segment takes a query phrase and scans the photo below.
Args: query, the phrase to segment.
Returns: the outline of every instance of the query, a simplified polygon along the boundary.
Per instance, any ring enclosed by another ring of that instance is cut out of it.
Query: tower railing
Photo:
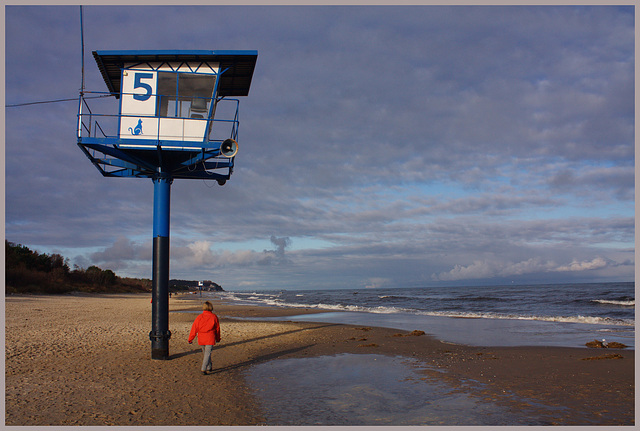
[[[85,92],[80,97],[78,115],[78,138],[100,138],[117,139],[119,135],[118,124],[119,118],[130,117],[140,118],[140,115],[126,115],[94,112],[89,103],[88,99],[93,99],[97,97],[86,97],[86,95],[99,95],[103,97],[114,96],[107,92]],[[239,99],[221,98],[214,100],[215,106],[215,114],[213,118],[208,119],[208,127],[202,142],[206,148],[209,143],[219,143],[228,138],[237,140],[239,125]],[[191,118],[184,116],[170,117],[176,119],[191,120]],[[176,136],[174,140],[183,141],[184,136]],[[194,142],[190,146],[199,147],[198,142]],[[167,118],[165,117],[148,117],[152,118]]]

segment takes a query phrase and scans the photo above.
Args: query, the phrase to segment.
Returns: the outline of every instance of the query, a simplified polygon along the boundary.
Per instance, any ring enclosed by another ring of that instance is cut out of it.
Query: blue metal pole
[[[152,343],[152,359],[161,359],[165,360],[169,358],[169,352],[168,341],[171,336],[168,326],[168,317],[169,311],[168,307],[169,295],[168,289],[169,279],[169,243],[170,221],[170,190],[172,181],[170,177],[159,176],[153,179],[154,185],[153,241],[152,317],[152,330],[149,335]]]
[[[153,237],[169,237],[170,227],[170,192],[172,181],[172,179],[167,177],[159,177],[154,179],[154,208],[153,231]]]

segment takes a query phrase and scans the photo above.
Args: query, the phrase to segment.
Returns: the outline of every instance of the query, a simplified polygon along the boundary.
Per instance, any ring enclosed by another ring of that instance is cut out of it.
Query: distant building
[[[195,280],[178,280],[172,279],[169,283],[170,288],[177,290],[188,290],[197,291],[201,290],[210,291],[224,291],[224,289],[218,284],[210,280],[197,281]]]

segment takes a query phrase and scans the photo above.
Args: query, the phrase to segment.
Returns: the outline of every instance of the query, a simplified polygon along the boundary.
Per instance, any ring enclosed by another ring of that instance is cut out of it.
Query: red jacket
[[[190,344],[197,335],[198,337],[198,345],[215,345],[215,343],[220,341],[220,327],[218,317],[210,311],[203,311],[195,320],[193,324],[189,336],[188,341]]]

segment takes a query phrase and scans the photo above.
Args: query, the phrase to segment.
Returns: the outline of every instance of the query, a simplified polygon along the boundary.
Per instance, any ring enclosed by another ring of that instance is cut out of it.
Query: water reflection
[[[294,359],[280,359],[257,365],[249,371],[248,378],[252,387],[256,388],[267,418],[266,425],[499,425],[537,425],[530,420],[510,413],[505,407],[478,400],[420,372],[421,363],[405,358],[371,354],[339,354],[341,355]]]

